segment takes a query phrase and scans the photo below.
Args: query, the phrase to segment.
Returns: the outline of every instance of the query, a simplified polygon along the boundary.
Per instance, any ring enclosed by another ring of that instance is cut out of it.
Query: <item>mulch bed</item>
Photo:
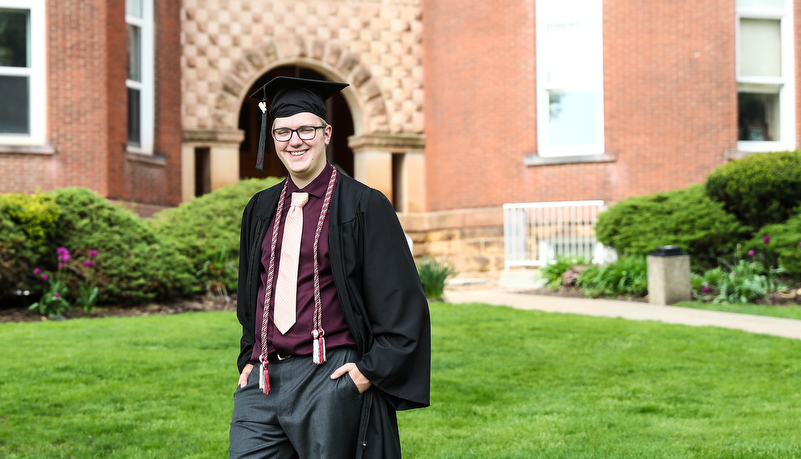
[[[0,323],[7,322],[35,322],[53,320],[60,320],[76,318],[125,317],[173,314],[191,312],[214,311],[228,310],[232,311],[236,309],[235,297],[227,304],[219,297],[200,296],[192,299],[184,299],[166,303],[155,303],[131,306],[108,306],[98,307],[91,313],[87,314],[78,308],[74,308],[66,313],[63,318],[50,318],[42,316],[23,307],[0,308]]]

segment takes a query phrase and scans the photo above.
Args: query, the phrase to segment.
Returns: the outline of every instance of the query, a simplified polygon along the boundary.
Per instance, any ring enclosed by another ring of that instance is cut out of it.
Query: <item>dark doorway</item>
[[[255,169],[257,157],[261,118],[261,111],[258,106],[259,101],[247,97],[242,105],[239,116],[239,128],[245,132],[245,137],[240,146],[240,178],[284,177],[288,173],[276,155],[272,137],[268,135],[265,145],[264,171],[259,171]],[[333,127],[332,139],[327,150],[328,160],[341,171],[352,177],[353,173],[353,154],[348,145],[347,139],[354,134],[353,119],[348,106],[342,94],[337,94],[327,101],[328,121]],[[288,76],[312,79],[327,80],[323,75],[313,70],[297,66],[283,66],[272,70],[263,75],[256,82],[246,93],[250,95],[273,78],[279,76]],[[268,131],[272,123],[273,119],[268,119]]]

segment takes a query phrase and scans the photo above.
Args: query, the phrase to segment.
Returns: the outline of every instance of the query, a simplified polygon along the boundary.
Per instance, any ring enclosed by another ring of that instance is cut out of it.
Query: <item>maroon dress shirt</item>
[[[333,169],[328,163],[322,173],[303,189],[299,189],[288,177],[288,185],[278,233],[275,262],[275,273],[279,268],[283,233],[292,193],[298,190],[309,193],[309,201],[303,208],[303,229],[301,240],[298,274],[296,323],[283,335],[275,328],[273,316],[275,297],[275,286],[269,306],[268,351],[271,354],[277,350],[280,355],[312,355],[312,334],[314,310],[313,255],[314,238],[326,191]],[[355,340],[350,332],[337,294],[330,263],[328,238],[330,217],[325,218],[318,245],[320,288],[322,307],[322,327],[325,332],[326,348],[331,349],[345,346],[356,347]],[[261,330],[268,269],[271,252],[271,241],[275,223],[274,217],[262,243],[262,250],[260,276],[256,314],[257,321],[255,331],[256,338],[251,359],[257,362],[262,351]]]

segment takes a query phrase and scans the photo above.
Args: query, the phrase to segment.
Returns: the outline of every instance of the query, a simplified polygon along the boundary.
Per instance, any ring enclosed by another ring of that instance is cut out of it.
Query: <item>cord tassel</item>
[[[259,385],[259,389],[266,395],[268,395],[270,391],[270,386],[268,368],[267,368],[269,363],[267,359],[262,356],[261,355],[259,359],[262,364],[260,367]]]
[[[320,330],[312,330],[313,340],[313,365],[321,365],[327,361],[326,349],[324,335],[324,331]]]
[[[257,170],[262,171],[263,169],[264,157],[264,153],[266,145],[267,123],[266,100],[258,104],[262,112],[261,125],[259,141],[258,148],[258,153],[256,167]]]

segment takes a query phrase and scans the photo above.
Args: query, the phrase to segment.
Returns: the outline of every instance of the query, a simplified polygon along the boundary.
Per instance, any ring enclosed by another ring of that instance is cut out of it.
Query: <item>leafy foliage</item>
[[[701,274],[693,273],[691,277],[691,281],[694,297],[699,300],[725,304],[748,303],[761,299],[771,293],[784,288],[779,277],[784,273],[783,269],[766,266],[756,257],[756,253],[751,249],[743,259],[738,249],[733,264],[724,259],[719,259],[722,265],[705,271]]]
[[[562,275],[573,267],[580,265],[588,265],[592,262],[585,257],[569,256],[558,256],[558,257],[539,269],[540,273],[545,280],[547,286],[554,290],[558,290],[562,283]]]
[[[576,283],[585,295],[593,298],[601,296],[614,297],[622,296],[641,297],[645,296],[648,290],[647,261],[645,256],[639,254],[620,258],[614,262],[607,265],[597,265],[589,267],[581,273]]]
[[[418,273],[421,280],[426,297],[435,300],[440,300],[442,299],[447,279],[456,273],[456,269],[445,262],[440,262],[434,258],[428,257],[424,257],[418,265]]]
[[[191,295],[201,290],[189,260],[177,250],[174,243],[167,240],[159,240],[154,232],[136,214],[121,207],[110,204],[101,197],[86,189],[74,187],[55,190],[56,202],[64,212],[58,222],[59,231],[52,238],[55,246],[90,247],[98,251],[98,274],[97,281],[99,302],[138,303],[153,300],[161,300]],[[77,290],[77,284],[69,286],[71,291]]]
[[[713,199],[724,204],[725,209],[733,214],[743,223],[753,228],[758,228],[764,225],[784,222],[791,216],[794,208],[801,204],[801,151],[750,155],[742,159],[730,162],[719,167],[709,175],[706,185],[707,194]]]
[[[596,234],[599,241],[614,248],[620,255],[648,254],[658,247],[666,245],[678,246],[691,255],[694,262],[704,266],[714,266],[720,254],[733,253],[737,243],[750,238],[753,230],[738,222],[736,218],[725,211],[722,204],[709,198],[702,185],[695,185],[685,189],[629,198],[616,203],[600,214],[596,226]]]
[[[8,292],[23,288],[34,280],[32,272],[38,261],[46,252],[42,247],[42,243],[54,228],[61,212],[51,195],[38,192],[31,195],[13,193],[0,195],[0,299]]]
[[[801,207],[794,216],[790,218],[784,223],[767,225],[762,228],[752,241],[749,241],[749,247],[754,247],[762,250],[769,254],[774,254],[777,260],[772,266],[781,266],[789,275],[801,278]],[[765,244],[763,238],[766,234],[769,238],[769,242]]]
[[[146,223],[161,240],[169,240],[173,242],[179,253],[189,259],[192,265],[193,273],[204,269],[205,264],[219,258],[221,250],[225,250],[225,256],[233,260],[238,259],[240,226],[243,210],[250,198],[257,192],[270,187],[280,182],[279,177],[265,179],[248,179],[193,199],[175,208],[163,210]],[[226,289],[236,290],[236,275],[222,277]]]

